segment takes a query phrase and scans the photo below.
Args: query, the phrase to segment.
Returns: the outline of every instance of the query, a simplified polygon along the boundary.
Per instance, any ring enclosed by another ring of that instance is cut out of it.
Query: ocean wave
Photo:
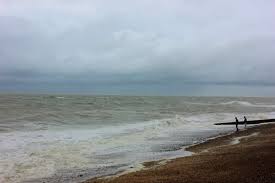
[[[246,101],[230,101],[228,102],[223,102],[219,104],[224,105],[238,105],[250,107],[258,107],[271,108],[275,108],[275,105],[269,104],[264,104],[260,103],[262,104],[258,103],[254,104]]]
[[[235,100],[233,101],[224,102],[218,103],[210,103],[194,102],[184,102],[187,104],[197,105],[214,106],[222,105],[224,106],[228,105],[239,106],[252,107],[269,108],[275,108],[275,105],[270,104],[258,103],[253,104],[253,103],[246,101],[239,101]]]
[[[90,126],[75,127],[75,126],[36,131],[18,132],[0,133],[0,167],[9,167],[4,170],[2,175],[9,178],[10,182],[22,182],[37,178],[50,177],[55,175],[59,170],[63,173],[78,169],[82,170],[82,174],[89,173],[89,169],[104,173],[101,167],[115,167],[121,164],[130,165],[140,162],[168,158],[183,154],[177,154],[185,151],[175,151],[179,146],[188,145],[200,139],[219,134],[225,130],[234,130],[234,127],[215,126],[213,123],[218,122],[224,122],[233,120],[236,114],[228,113],[208,113],[197,115],[177,115],[171,118],[154,120],[127,124],[107,125],[101,128],[97,128]],[[248,119],[268,118],[275,115],[275,113],[256,113],[247,115]],[[71,175],[76,177],[78,175]]]

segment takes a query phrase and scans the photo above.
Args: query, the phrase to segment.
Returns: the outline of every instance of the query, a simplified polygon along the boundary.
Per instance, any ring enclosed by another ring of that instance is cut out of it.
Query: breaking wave
[[[275,105],[267,104],[261,104],[259,103],[253,104],[249,102],[245,101],[231,101],[227,102],[219,103],[222,105],[238,105],[250,107],[259,107],[263,108],[261,107],[266,108],[275,108]]]

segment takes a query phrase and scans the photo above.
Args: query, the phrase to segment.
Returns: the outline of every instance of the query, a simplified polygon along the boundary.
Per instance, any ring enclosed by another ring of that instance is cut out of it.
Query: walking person
[[[244,116],[244,120],[245,128],[247,127],[247,120],[246,116]]]
[[[239,122],[237,117],[235,117],[236,123],[236,132],[238,132],[239,131],[238,126]]]

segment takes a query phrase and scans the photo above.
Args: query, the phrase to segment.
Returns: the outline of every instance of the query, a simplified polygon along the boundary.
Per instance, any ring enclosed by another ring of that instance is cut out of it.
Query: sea
[[[192,155],[184,149],[189,146],[223,134],[234,132],[236,126],[215,126],[214,123],[234,121],[235,115],[242,122],[244,114],[248,120],[257,119],[275,118],[275,98],[259,97],[200,97],[162,96],[91,96],[69,95],[16,95],[0,94],[0,182],[6,183],[29,182],[80,182],[90,178],[111,175],[141,167],[142,162],[167,159]]]

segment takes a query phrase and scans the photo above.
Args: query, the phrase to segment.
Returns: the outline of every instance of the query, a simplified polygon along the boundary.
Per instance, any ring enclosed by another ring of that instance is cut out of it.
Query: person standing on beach
[[[244,119],[245,129],[247,125],[247,120],[246,116],[244,116]]]
[[[235,117],[236,123],[236,131],[238,132],[239,131],[238,126],[238,124],[239,122],[237,117]]]

